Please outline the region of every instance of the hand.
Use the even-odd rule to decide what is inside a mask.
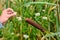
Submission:
[[[16,15],[16,12],[12,11],[14,10],[10,8],[3,10],[1,16],[0,17],[0,21],[2,24],[6,22],[9,18]]]

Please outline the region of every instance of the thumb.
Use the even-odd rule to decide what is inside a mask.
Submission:
[[[17,12],[13,12],[15,13],[10,14],[9,17],[16,16]]]

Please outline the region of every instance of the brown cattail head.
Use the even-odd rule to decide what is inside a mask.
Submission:
[[[43,32],[45,32],[45,28],[44,30],[40,25],[29,18],[26,18],[26,22],[27,22],[36,28],[42,31]]]
[[[60,6],[60,1],[58,3]]]

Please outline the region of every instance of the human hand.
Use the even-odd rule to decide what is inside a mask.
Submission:
[[[12,11],[14,10],[10,8],[3,10],[1,15],[0,18],[0,22],[3,24],[11,17],[16,15],[16,12]]]

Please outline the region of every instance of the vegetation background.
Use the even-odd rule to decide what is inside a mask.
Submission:
[[[15,11],[17,12],[17,13],[16,17],[14,17],[10,18],[6,24],[5,24],[3,29],[0,29],[0,40],[60,40],[60,31],[59,20],[59,16],[60,10],[59,12],[60,8],[60,4],[59,6],[60,0],[0,0],[0,15],[2,12],[2,10],[10,7],[11,8]],[[42,31],[29,24],[25,21],[26,18],[30,18],[36,22],[36,23],[40,24],[43,28],[43,29],[48,30],[46,32],[42,32]]]

